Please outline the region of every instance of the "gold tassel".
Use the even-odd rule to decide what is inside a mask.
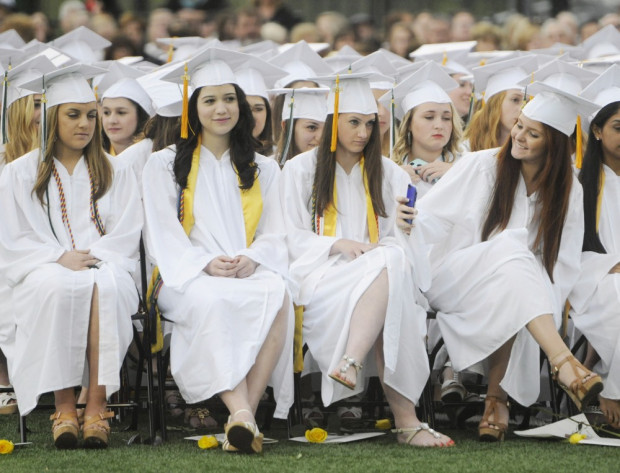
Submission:
[[[481,94],[481,108],[485,108],[484,107],[486,103],[485,100],[484,96],[485,98],[485,92],[484,90]]]
[[[171,42],[168,48],[168,50],[167,63],[168,63],[172,62],[174,50],[173,42]]]
[[[582,165],[583,155],[583,142],[581,122],[581,118],[578,114],[576,125],[576,139],[575,164],[577,169],[581,169]]]
[[[447,52],[444,51],[443,56],[442,63],[441,65],[445,67],[448,61],[448,57]]]
[[[336,85],[334,103],[334,108],[332,129],[332,133],[330,151],[335,153],[337,146],[338,119],[339,101],[339,95],[340,91],[339,86],[339,75],[336,75]]]
[[[181,133],[180,135],[182,139],[188,139],[188,84],[189,80],[187,63],[185,63],[183,79],[183,100],[182,104],[181,127]]]
[[[98,88],[98,87],[96,84],[93,88],[93,92],[94,92],[97,103],[99,101]]]

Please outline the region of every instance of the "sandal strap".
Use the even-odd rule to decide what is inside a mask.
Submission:
[[[480,421],[480,424],[485,422],[490,426],[488,427],[494,426],[501,430],[506,430],[508,426],[504,423],[493,421],[489,421],[490,414],[496,414],[496,407],[498,403],[504,405],[509,409],[510,407],[510,403],[507,399],[503,399],[497,396],[491,395],[487,395],[485,398],[485,403],[487,399],[491,402],[487,411],[485,408],[485,413]]]
[[[77,418],[77,412],[75,411],[63,412],[58,411],[56,412],[50,416],[49,420],[52,420],[60,422],[70,421],[72,422],[76,420]]]
[[[188,408],[186,412],[186,417],[197,417],[201,419],[206,418],[211,416],[210,410],[204,407],[191,407],[193,408]]]
[[[83,427],[85,429],[96,426],[98,428],[100,427],[109,432],[109,426],[107,423],[101,422],[114,417],[115,415],[113,411],[104,411],[106,412],[101,412],[93,416],[85,417]]]
[[[434,438],[438,439],[442,436],[438,432],[433,429],[426,423],[420,423],[417,427],[404,428],[392,429],[391,432],[397,434],[405,434],[409,433],[410,434],[407,438],[406,443],[409,443],[418,433],[422,431],[426,431],[430,433]]]
[[[357,361],[353,358],[345,354],[342,359],[346,362],[340,369],[340,372],[344,374],[352,365],[355,369],[357,373],[358,372],[362,369],[363,369],[363,365]]]
[[[12,404],[14,404],[17,400],[17,398],[14,392],[0,392],[0,407],[6,406]]]

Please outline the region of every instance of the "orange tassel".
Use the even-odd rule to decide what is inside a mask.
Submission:
[[[183,79],[183,100],[182,104],[181,127],[181,138],[186,139],[188,138],[188,85],[189,79],[187,62],[185,65]]]
[[[171,42],[168,48],[168,50],[167,63],[173,62],[172,61],[173,57],[174,49],[173,43]]]
[[[578,169],[581,169],[582,165],[583,155],[583,142],[581,122],[581,117],[577,115],[576,132],[576,139],[575,164]]]
[[[445,66],[447,64],[448,60],[448,56],[447,52],[444,52],[443,55],[442,64],[440,65]]]
[[[336,84],[334,104],[334,109],[332,129],[332,133],[330,151],[335,153],[337,146],[338,121],[339,99],[339,91],[340,93],[339,84],[339,74],[336,77]]]

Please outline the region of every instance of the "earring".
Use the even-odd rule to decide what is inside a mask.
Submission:
[[[408,131],[406,137],[406,141],[408,146],[411,146],[412,142],[412,132],[410,131]]]

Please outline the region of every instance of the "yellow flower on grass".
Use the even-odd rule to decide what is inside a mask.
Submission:
[[[198,447],[201,449],[208,449],[217,448],[219,444],[217,440],[214,436],[202,436],[198,441]]]
[[[0,454],[9,454],[13,452],[14,448],[14,443],[8,440],[3,439],[1,440],[0,441]]]
[[[326,431],[320,428],[316,427],[310,430],[306,430],[305,434],[305,438],[311,443],[321,443],[326,440],[328,435]]]
[[[587,438],[588,437],[584,434],[582,434],[575,432],[577,433],[573,433],[569,438],[569,443],[573,444],[577,444],[583,440]]]
[[[381,430],[388,430],[392,428],[392,425],[390,419],[378,419],[375,424],[375,428]]]

